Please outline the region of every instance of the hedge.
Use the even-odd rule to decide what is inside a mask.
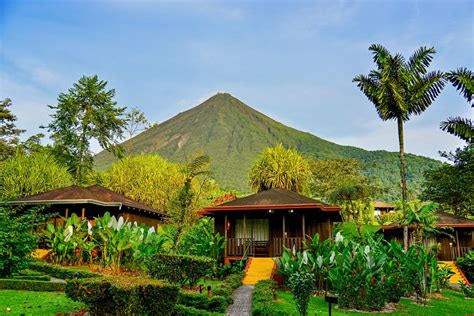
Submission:
[[[277,285],[274,280],[263,280],[256,283],[252,299],[253,306],[252,315],[257,316],[274,316],[272,315],[280,316],[284,316],[288,315],[287,313],[277,309],[273,303],[276,291]]]
[[[212,312],[219,312],[224,313],[228,305],[228,301],[226,297],[220,296],[216,296],[214,295],[209,297],[207,294],[191,293],[179,292],[177,303],[182,305]]]
[[[45,281],[50,281],[51,279],[51,277],[46,275],[15,275],[17,276],[12,276],[12,279],[23,280],[28,280]]]
[[[0,289],[18,290],[39,291],[51,291],[49,292],[58,291],[64,291],[67,283],[63,283],[44,281],[29,280],[13,279],[0,279]]]
[[[182,255],[174,255],[156,254],[149,259],[146,264],[151,277],[158,279],[162,279],[174,284],[180,285],[182,287],[186,285],[192,286],[196,285],[199,279],[212,273],[212,269],[215,264],[215,260],[206,257],[202,257]]]
[[[92,315],[102,315],[106,314],[119,315],[172,315],[175,307],[179,291],[178,287],[164,283],[160,281],[137,277],[102,277],[104,278],[86,279],[80,280],[76,279],[68,281],[66,287],[66,295],[74,301],[80,301],[86,304],[89,310]]]
[[[221,313],[209,312],[205,310],[196,309],[196,308],[183,305],[179,304],[177,304],[173,313],[173,315],[178,316],[219,316],[223,315]]]
[[[35,261],[30,263],[29,268],[32,270],[42,272],[56,278],[63,279],[71,279],[76,277],[79,278],[89,278],[96,277],[100,276],[100,274],[79,270],[62,267],[42,262]]]
[[[221,296],[226,298],[227,300],[228,305],[232,304],[233,302],[232,295],[235,289],[236,289],[242,285],[242,283],[243,273],[239,273],[237,274],[232,274],[223,280],[223,282],[216,286],[216,287],[212,289],[212,294],[216,296]]]

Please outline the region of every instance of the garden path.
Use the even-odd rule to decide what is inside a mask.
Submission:
[[[251,315],[252,307],[252,294],[254,289],[254,285],[243,285],[234,291],[233,296],[234,303],[227,308],[226,315],[231,316],[247,316]]]

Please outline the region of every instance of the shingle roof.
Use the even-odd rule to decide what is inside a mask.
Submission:
[[[291,191],[276,188],[269,190],[263,191],[252,195],[224,203],[216,206],[206,208],[200,213],[205,213],[209,211],[232,210],[241,210],[245,209],[252,210],[264,209],[301,208],[318,208],[324,211],[340,211],[339,207],[330,205],[322,202],[299,194]]]
[[[374,201],[373,204],[374,208],[382,208],[393,209],[394,207],[393,205],[380,201]]]
[[[71,186],[65,187],[49,191],[42,193],[21,198],[11,203],[12,204],[29,204],[27,205],[42,204],[94,204],[104,206],[119,206],[123,205],[130,208],[134,208],[140,210],[148,211],[160,216],[166,216],[162,213],[145,204],[135,201],[123,195],[110,190],[99,185],[95,185],[87,187],[82,187],[73,185]]]
[[[439,218],[437,222],[438,227],[439,226],[443,226],[462,225],[464,226],[471,225],[474,227],[474,220],[467,219],[467,218],[452,214],[450,214],[443,212],[437,212],[436,214]]]

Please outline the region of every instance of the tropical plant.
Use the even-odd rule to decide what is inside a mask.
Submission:
[[[408,121],[412,115],[418,115],[424,112],[436,98],[444,87],[444,77],[441,71],[428,72],[428,68],[436,51],[432,48],[421,47],[407,60],[400,54],[392,55],[383,45],[373,44],[368,48],[373,54],[373,59],[378,69],[372,71],[367,75],[358,75],[353,80],[361,90],[374,105],[382,121],[397,120],[399,142],[400,164],[401,186],[404,216],[406,213],[407,191],[406,167],[404,148],[404,133],[403,128],[404,122]],[[408,249],[408,228],[404,226],[404,249]]]
[[[293,295],[300,315],[306,316],[310,297],[312,296],[314,289],[314,274],[307,272],[296,272],[292,274],[288,280],[288,285]]]
[[[279,188],[301,193],[305,193],[309,188],[309,182],[311,178],[311,172],[308,160],[302,157],[300,153],[295,150],[285,148],[281,143],[276,146],[265,148],[256,161],[249,174],[249,184],[254,191],[258,192],[274,188]]]
[[[465,253],[464,257],[456,259],[456,263],[461,270],[462,270],[469,282],[474,283],[474,251],[472,250],[471,250],[466,253]]]
[[[367,224],[375,222],[373,205],[371,199],[374,189],[369,185],[362,183],[346,183],[335,189],[331,193],[329,197],[329,201],[340,206],[341,208],[341,214],[344,221],[353,221],[359,224]]]
[[[464,97],[469,104],[473,100],[474,90],[474,73],[466,68],[458,68],[457,70],[446,73],[447,78],[452,84]],[[474,134],[474,124],[470,118],[451,117],[441,123],[440,128],[445,131],[460,138],[470,144],[473,142]],[[474,108],[474,103],[470,106]]]
[[[459,281],[458,283],[461,289],[465,296],[465,298],[474,298],[474,288],[473,290],[472,286],[466,284],[462,281]]]
[[[24,210],[18,207],[8,207],[0,206],[0,277],[8,277],[17,272],[26,268],[30,259],[29,255],[37,246],[39,240],[37,235],[34,230],[37,226],[45,220],[45,216],[41,213],[41,209],[37,208],[29,209]]]
[[[62,187],[72,184],[72,179],[66,168],[58,163],[51,154],[43,153],[28,155],[18,154],[4,161],[0,162],[0,199],[8,199],[13,200],[22,197],[40,193]]]
[[[125,129],[127,132],[129,137],[128,138],[130,139],[138,132],[145,130],[151,126],[147,119],[142,111],[135,107],[125,114],[125,123],[126,121]]]
[[[67,165],[76,183],[83,183],[86,174],[92,171],[93,165],[93,154],[90,149],[90,140],[96,140],[102,148],[119,157],[122,155],[122,148],[117,144],[122,136],[125,123],[123,116],[125,108],[119,107],[114,100],[115,89],[107,90],[107,82],[99,79],[96,74],[94,76],[82,76],[66,93],[60,93],[58,97],[58,104],[50,107],[56,112],[51,115],[52,121],[45,127],[52,133],[51,137],[54,141],[54,151],[58,158]]]
[[[142,155],[138,156],[127,157],[119,161],[115,162],[112,166],[102,173],[100,182],[103,186],[133,199],[151,206],[159,210],[166,210],[167,206],[172,198],[181,187],[185,177],[181,171],[179,165],[168,161],[158,155]]]
[[[197,215],[194,209],[197,200],[199,200],[202,191],[193,189],[192,184],[193,180],[199,177],[203,177],[206,179],[200,183],[204,185],[207,179],[212,173],[207,169],[210,162],[210,157],[206,155],[202,155],[196,157],[184,165],[182,171],[184,175],[184,182],[182,187],[177,192],[172,200],[170,201],[168,210],[169,218],[169,223],[174,226],[174,230],[170,231],[174,234],[171,238],[172,244],[171,248],[175,253],[179,253],[181,235],[197,220]]]
[[[25,131],[19,129],[15,127],[16,116],[12,114],[9,108],[12,104],[11,100],[8,97],[0,102],[0,161],[12,156],[15,154],[17,144],[19,143],[19,135]]]

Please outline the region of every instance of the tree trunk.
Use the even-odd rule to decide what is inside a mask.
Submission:
[[[403,126],[403,122],[402,118],[398,118],[397,122],[398,124],[399,147],[400,161],[401,188],[402,192],[402,210],[404,218],[406,218],[407,212],[407,196],[406,173],[406,166],[404,154],[404,141]],[[405,253],[408,249],[408,227],[406,224],[403,228],[403,241]]]

